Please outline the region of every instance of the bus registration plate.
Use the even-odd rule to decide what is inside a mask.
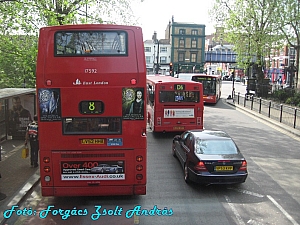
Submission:
[[[81,139],[80,142],[81,140],[81,144],[104,144],[104,139]]]
[[[186,129],[182,126],[175,126],[174,125],[173,130],[183,130]]]
[[[232,171],[233,170],[233,166],[216,166],[215,169],[215,171]]]

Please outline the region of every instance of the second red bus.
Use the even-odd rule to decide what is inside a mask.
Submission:
[[[196,82],[183,80],[169,76],[154,75],[147,75],[147,116],[150,129],[155,132],[161,132],[182,131],[190,129],[203,129],[203,112],[204,108],[203,99],[203,91],[202,84]]]

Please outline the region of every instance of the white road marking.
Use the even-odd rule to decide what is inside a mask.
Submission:
[[[274,199],[269,195],[267,195],[267,196],[272,202],[284,215],[288,219],[292,222],[293,225],[300,225],[292,218],[293,217],[289,215],[282,207],[283,206],[281,206],[277,203],[275,199]]]
[[[257,197],[262,198],[265,196],[263,195],[253,192],[241,189],[228,187],[226,188],[229,189],[237,191],[241,193],[246,194]]]
[[[242,218],[235,207],[231,202],[230,198],[229,197],[225,195],[226,196],[224,196],[228,204],[235,216],[238,222],[238,224],[243,225],[245,225],[244,220],[243,222]]]

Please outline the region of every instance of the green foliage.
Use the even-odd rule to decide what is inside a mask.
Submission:
[[[27,87],[35,87],[35,75],[38,35],[39,28],[45,26],[84,23],[103,23],[103,22],[135,25],[136,21],[130,7],[131,2],[141,0],[49,0],[24,0],[20,1],[2,0],[0,3],[0,88],[11,87],[23,87],[25,82]]]
[[[282,45],[286,42],[297,50],[297,54],[299,55],[300,42],[300,1],[296,0],[231,0],[227,1],[221,0],[216,0],[213,10],[210,11],[210,14],[220,27],[224,27],[225,29],[224,39],[228,42],[234,44],[234,50],[238,55],[238,66],[246,69],[253,60],[251,60],[255,57],[255,62],[258,66],[258,80],[263,80],[264,75],[262,69],[266,62],[264,60],[265,56],[269,56],[271,51],[282,49]],[[297,59],[296,65],[299,65],[299,56]]]
[[[287,104],[292,105],[299,107],[300,107],[300,92],[295,92],[295,90],[293,89],[280,89],[273,92],[271,98],[275,101],[276,101]]]

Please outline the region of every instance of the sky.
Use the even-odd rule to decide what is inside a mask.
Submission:
[[[215,29],[209,16],[208,11],[212,8],[214,1],[210,0],[185,0],[181,1],[171,0],[145,0],[141,3],[136,3],[131,5],[133,11],[138,20],[138,26],[142,26],[144,40],[151,40],[155,30],[157,33],[157,39],[165,39],[165,30],[169,22],[174,15],[174,22],[191,23],[202,24],[206,25],[205,30],[206,35],[213,33]]]

